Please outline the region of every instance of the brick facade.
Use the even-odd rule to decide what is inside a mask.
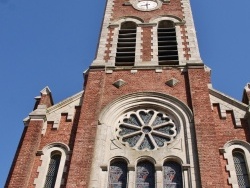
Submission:
[[[172,0],[168,3],[163,3],[159,9],[152,11],[144,12],[134,9],[131,4],[124,4],[125,0],[108,0],[97,56],[90,68],[85,75],[84,91],[77,94],[57,104],[53,104],[52,97],[48,87],[41,91],[41,98],[37,100],[34,110],[29,116],[8,178],[5,187],[15,188],[26,187],[35,187],[35,181],[39,175],[39,170],[43,164],[42,157],[47,145],[59,143],[68,146],[70,151],[68,152],[62,179],[61,187],[75,188],[84,187],[99,188],[100,182],[105,182],[100,186],[107,187],[107,173],[109,164],[106,160],[113,151],[104,148],[106,144],[112,144],[106,135],[115,130],[111,130],[115,125],[105,125],[100,121],[100,117],[113,101],[118,101],[125,96],[140,93],[157,93],[178,102],[176,109],[185,106],[182,110],[190,109],[193,117],[189,120],[190,128],[185,125],[181,125],[184,130],[180,140],[181,146],[172,153],[181,153],[179,158],[183,159],[183,175],[185,180],[184,188],[198,187],[207,188],[228,188],[234,186],[228,181],[230,174],[226,167],[228,162],[220,151],[226,143],[232,140],[240,140],[250,143],[249,112],[248,108],[249,98],[249,87],[245,88],[243,103],[235,100],[211,88],[210,75],[200,58],[195,34],[189,0]],[[119,24],[119,20],[128,18],[138,20],[141,34],[140,55],[141,62],[135,66],[127,66],[115,67],[111,60],[113,56],[115,35]],[[179,65],[166,65],[150,64],[150,61],[156,57],[152,45],[156,44],[153,28],[155,24],[151,21],[161,17],[178,20],[180,34],[179,39],[181,43],[178,48],[180,59]],[[157,156],[159,151],[140,151],[142,156]],[[161,161],[156,161],[157,174],[161,174]],[[115,87],[114,84],[119,79],[126,83],[120,87]],[[103,159],[98,159],[97,151],[103,149]],[[168,85],[167,81],[175,79],[177,84]],[[129,175],[134,175],[134,168],[131,163]],[[135,180],[130,178],[129,188],[134,186]],[[119,157],[126,156],[130,151],[122,151]],[[162,185],[162,180],[158,176],[157,185]],[[102,140],[103,146],[98,145],[98,140]],[[94,177],[96,170],[101,177]],[[165,149],[171,153],[174,147]],[[166,155],[161,158],[172,157]],[[100,160],[104,163],[99,165]]]

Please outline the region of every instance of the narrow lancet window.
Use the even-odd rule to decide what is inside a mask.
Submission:
[[[164,21],[159,22],[158,29],[158,56],[159,64],[162,65],[178,65],[179,62],[177,44],[176,37],[176,33],[175,26],[174,22],[168,20],[164,20]]]
[[[130,66],[134,65],[135,59],[136,40],[136,32],[137,24],[131,21],[126,21],[128,22],[123,22],[119,31],[117,47],[116,58],[116,66]]]
[[[59,167],[61,159],[61,154],[59,153],[53,154],[52,152],[50,162],[49,164],[47,173],[45,183],[44,188],[54,188],[56,181]]]
[[[109,188],[127,188],[127,163],[123,161],[119,161],[111,163],[109,171]]]
[[[164,178],[164,188],[183,188],[182,173],[182,169],[180,165],[180,164],[177,163],[172,161],[167,161],[169,162],[165,162],[164,165],[163,170],[165,171],[163,172]]]
[[[155,180],[155,169],[153,164],[147,161],[142,161],[144,162],[139,162],[137,165],[137,171],[136,184],[136,188],[154,188],[156,187]]]
[[[244,155],[240,152],[233,152],[233,158],[235,167],[235,171],[237,176],[237,180],[238,182],[239,188],[250,188],[250,184],[248,171]]]

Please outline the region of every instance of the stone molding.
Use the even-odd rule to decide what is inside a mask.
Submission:
[[[23,121],[25,126],[28,126],[28,122],[32,120],[42,120],[44,121],[42,130],[42,134],[43,136],[46,132],[47,126],[47,122],[53,122],[53,128],[58,129],[59,129],[60,120],[61,118],[61,114],[67,114],[67,121],[73,121],[75,113],[75,108],[76,106],[80,106],[82,102],[81,102],[84,91],[82,91],[78,93],[46,109],[46,105],[38,105],[38,108],[29,114],[29,117],[25,118]]]
[[[151,92],[141,92],[139,93],[133,93],[119,97],[104,108],[99,116],[99,123],[97,129],[95,146],[92,166],[91,168],[90,183],[89,187],[99,187],[102,185],[106,185],[108,181],[108,171],[102,171],[101,166],[107,166],[109,170],[110,161],[114,159],[123,157],[129,161],[128,164],[132,169],[133,165],[136,170],[137,161],[147,160],[153,163],[157,169],[157,186],[162,187],[162,173],[161,168],[166,160],[174,160],[180,162],[180,164],[188,164],[191,167],[187,171],[185,165],[183,167],[183,179],[187,182],[191,182],[184,186],[187,188],[192,187],[192,188],[199,187],[199,178],[194,174],[198,174],[197,168],[198,160],[194,152],[195,148],[195,145],[193,141],[194,133],[193,115],[189,107],[173,96],[167,95],[163,93]],[[137,151],[123,145],[118,141],[115,135],[115,126],[119,117],[126,112],[135,109],[143,109],[146,108],[148,109],[153,108],[157,110],[165,112],[171,116],[178,124],[185,127],[181,128],[176,140],[168,146],[157,150],[159,152],[149,151]],[[134,186],[135,180],[135,175],[134,171],[129,171],[129,188]]]
[[[118,34],[122,23],[125,22],[130,21],[136,23],[137,25],[138,26],[141,24],[142,24],[142,20],[140,18],[134,17],[124,17],[111,23],[110,26],[115,25],[116,25],[116,27],[114,27],[113,36],[111,46],[112,46],[110,50],[111,51],[109,55],[110,57],[110,61],[109,59],[107,63],[104,63],[108,66],[115,66],[115,60],[117,48],[118,40]],[[142,47],[142,31],[141,27],[138,27],[137,26],[136,32],[137,30],[136,36],[136,40],[135,57],[135,62],[139,62],[138,63],[142,61],[141,59],[142,51],[141,53]],[[118,28],[117,26],[118,25]]]
[[[68,146],[66,144],[58,142],[59,143],[52,143],[45,146],[42,150],[43,151],[38,151],[41,155],[40,159],[42,162],[41,166],[39,166],[37,170],[38,174],[38,176],[34,181],[35,188],[43,188],[46,178],[48,167],[49,165],[52,152],[60,152],[61,156],[60,164],[59,167],[56,180],[55,187],[56,188],[60,188],[62,184],[63,186],[64,184],[63,174],[67,169],[66,165],[65,167],[66,160],[69,160],[69,156],[70,150]]]
[[[191,7],[190,2],[190,0],[181,0],[183,12],[184,12],[184,19],[186,23],[185,24],[186,28],[185,29],[188,38],[187,39],[188,44],[187,46],[190,50],[190,54],[191,56],[189,60],[200,61],[201,61],[201,59],[198,45],[196,33],[193,19]]]
[[[247,113],[248,111],[248,107],[247,105],[232,98],[214,89],[209,86],[210,100],[212,107],[213,110],[213,104],[219,104],[220,108],[220,114],[221,118],[226,118],[227,116],[226,111],[232,111],[234,115],[233,115],[236,127],[242,127],[241,120],[242,119],[246,118]]]
[[[103,21],[102,30],[100,35],[96,58],[93,62],[92,65],[92,66],[96,66],[103,65],[105,64],[104,59],[107,42],[107,38],[109,31],[109,26],[113,11],[114,4],[114,0],[107,0],[105,13]]]
[[[248,169],[248,174],[250,171],[250,145],[248,142],[240,140],[231,140],[225,144],[223,148],[220,149],[220,151],[223,155],[224,157],[227,161],[226,169],[229,173],[228,183],[233,186],[231,187],[233,188],[237,188],[239,187],[237,178],[236,174],[235,169],[233,158],[233,152],[234,150],[241,151],[242,153],[245,157],[246,165]]]

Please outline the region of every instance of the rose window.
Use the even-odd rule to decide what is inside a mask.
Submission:
[[[129,112],[123,115],[119,120],[118,128],[116,131],[118,139],[124,144],[128,145],[134,149],[141,150],[153,150],[164,146],[172,142],[175,138],[177,134],[177,127],[173,119],[172,119],[167,115],[161,112],[154,110],[136,110],[138,111]]]

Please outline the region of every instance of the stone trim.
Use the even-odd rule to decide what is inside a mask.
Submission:
[[[130,21],[135,22],[138,26],[143,23],[142,22],[138,17],[138,19],[133,17],[124,17],[108,25],[113,28],[113,32],[112,34],[113,36],[110,49],[110,55],[109,53],[110,59],[104,64],[107,66],[115,66],[115,60],[117,48],[118,40],[118,36],[121,25],[123,22]],[[141,27],[137,27],[136,40],[135,60],[136,63],[142,61],[141,59],[142,51],[141,53],[142,47],[142,38],[141,40],[142,34],[141,36],[142,31]]]
[[[180,25],[182,25],[179,23],[182,23],[180,19],[170,16],[166,15],[164,16],[158,17],[150,20],[150,23],[153,24],[152,30],[151,31],[153,35],[151,42],[153,44],[152,47],[152,51],[151,53],[152,57],[151,61],[152,65],[158,65],[158,33],[157,35],[158,24],[160,21],[167,20],[174,22],[176,26],[175,25],[176,31],[176,39],[178,46],[177,45],[178,50],[179,64],[181,65],[185,65],[184,60],[185,60],[184,53],[183,48],[184,50],[184,46],[182,42],[182,37]]]
[[[183,11],[185,19],[186,24],[184,25],[186,26],[185,30],[187,34],[187,39],[186,39],[188,43],[187,47],[190,49],[190,53],[188,53],[192,56],[188,59],[192,61],[202,62],[201,61],[201,59],[198,45],[196,33],[193,19],[191,7],[190,2],[190,0],[181,0]]]
[[[143,161],[147,161],[154,165],[155,173],[155,182],[157,183],[157,187],[162,187],[163,185],[163,178],[164,180],[163,173],[163,167],[165,162],[170,161],[174,161],[178,163],[181,167],[182,169],[182,173],[183,185],[187,185],[184,187],[187,188],[189,187],[187,181],[188,183],[188,172],[187,172],[190,168],[190,164],[183,164],[181,160],[177,157],[173,156],[170,158],[164,160],[163,163],[156,163],[155,159],[147,156],[145,156],[138,158],[138,159],[134,164],[130,164],[128,160],[124,158],[118,157],[115,158],[111,160],[110,161],[108,165],[101,165],[100,168],[104,171],[106,172],[106,177],[107,175],[109,179],[109,173],[110,166],[112,162],[113,161],[122,159],[123,162],[126,162],[127,166],[127,170],[128,174],[127,183],[128,187],[134,187],[134,185],[135,181],[130,182],[131,178],[132,180],[136,180],[136,175],[137,177],[136,171],[138,163]],[[133,186],[130,185],[132,184]]]
[[[40,91],[41,95],[46,95],[51,94],[51,91],[49,87],[47,86],[42,90]]]
[[[81,91],[76,94],[72,96],[67,98],[60,102],[48,108],[47,111],[48,113],[52,113],[52,112],[57,110],[63,107],[68,105],[73,102],[77,100],[80,100],[81,99],[84,92],[85,91]]]
[[[47,109],[47,121],[46,123],[45,121],[42,131],[43,136],[46,132],[47,126],[47,122],[52,122],[53,122],[53,129],[59,129],[61,117],[62,114],[67,114],[67,121],[68,121],[72,122],[74,118],[75,112],[75,108],[76,106],[80,106],[82,102],[81,103],[83,92],[83,90],[75,95],[66,99],[63,101]]]
[[[228,142],[227,142],[222,149],[220,149],[223,154],[224,157],[227,161],[226,169],[229,173],[228,182],[231,186],[232,184],[232,188],[238,188],[238,182],[236,174],[235,169],[233,158],[233,154],[232,156],[234,150],[241,150],[245,157],[246,165],[248,169],[248,175],[250,171],[250,144],[245,141],[239,140],[232,140]]]
[[[62,143],[51,143],[43,148],[42,151],[39,151],[40,155],[41,153],[41,157],[40,159],[42,162],[41,166],[38,167],[37,171],[39,174],[37,178],[34,181],[35,188],[43,188],[46,178],[48,167],[48,166],[50,162],[51,153],[57,151],[61,153],[61,158],[59,167],[56,181],[55,186],[55,188],[60,188],[62,184],[63,185],[64,185],[63,172],[65,172],[67,168],[65,165],[67,159],[68,161],[69,159],[69,155],[68,157],[70,150],[69,148],[66,144]]]
[[[185,188],[193,188],[200,187],[199,177],[197,177],[198,173],[198,161],[196,153],[194,152],[196,147],[194,141],[194,131],[193,116],[191,110],[182,102],[176,98],[162,93],[152,92],[140,92],[126,95],[118,98],[109,104],[104,108],[99,116],[99,123],[97,127],[96,140],[90,178],[90,182],[89,187],[100,187],[107,184],[108,180],[108,173],[101,171],[103,170],[99,167],[104,165],[108,166],[110,162],[110,159],[119,158],[123,157],[128,159],[130,165],[134,165],[137,164],[138,160],[148,160],[156,164],[163,164],[164,160],[168,157],[177,161],[182,161],[182,164],[189,164],[191,168],[183,171],[184,182]],[[148,151],[139,151],[131,150],[131,148],[125,146],[120,143],[115,136],[115,130],[114,126],[121,115],[133,109],[137,109],[139,108],[146,108],[148,109],[153,108],[157,110],[165,112],[175,120],[175,122],[184,127],[180,128],[178,138],[166,148],[159,148],[158,152]],[[135,171],[129,171],[129,187],[134,187],[135,179]],[[162,185],[160,178],[162,179],[162,172],[157,170],[157,185],[161,187]]]
[[[242,119],[246,118],[246,115],[248,111],[248,107],[247,105],[236,100],[214,89],[210,88],[209,87],[210,99],[210,100],[212,108],[213,110],[213,104],[219,104],[220,108],[220,114],[221,118],[226,118],[227,116],[226,111],[232,111],[234,115],[233,115],[236,127],[242,127],[241,120]]]
[[[99,43],[97,51],[96,59],[93,61],[92,66],[96,66],[105,65],[105,63],[104,58],[106,54],[105,55],[106,46],[108,42],[107,43],[107,38],[109,31],[109,26],[113,11],[114,4],[114,0],[107,0],[106,8],[104,17],[103,22],[101,34],[99,39]]]

